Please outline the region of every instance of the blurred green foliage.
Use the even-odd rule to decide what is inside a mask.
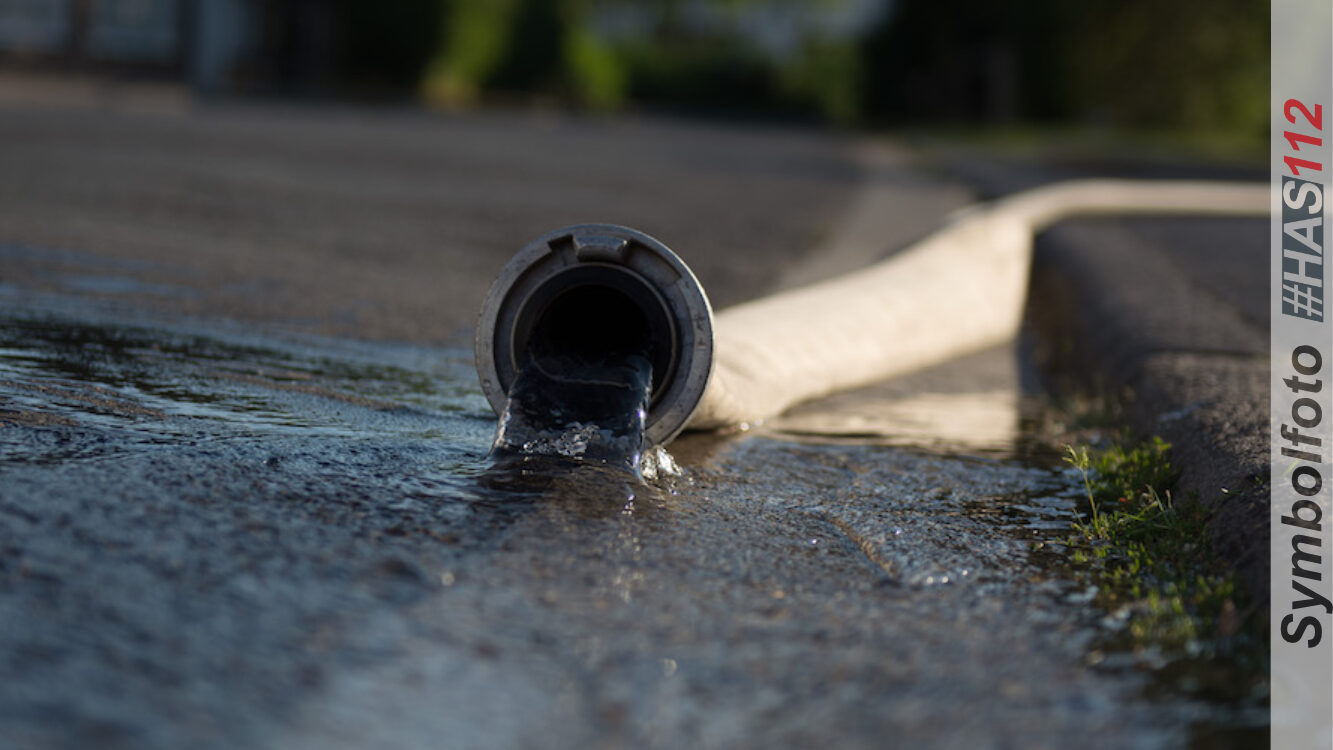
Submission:
[[[859,110],[856,72],[861,62],[855,36],[836,41],[812,32],[804,37],[802,49],[781,59],[765,52],[743,29],[748,14],[836,5],[846,0],[711,0],[704,2],[665,0],[441,0],[440,47],[424,68],[420,90],[428,103],[465,106],[485,94],[505,96],[530,95],[597,110],[616,110],[632,100],[670,108],[815,117],[835,122],[852,122]],[[617,17],[630,20],[628,27],[608,33],[598,22]],[[699,8],[713,10],[713,24],[698,24]]]
[[[463,104],[475,100],[488,77],[509,55],[509,32],[518,11],[518,0],[489,0],[485,2],[440,2],[442,9],[438,26],[440,43],[429,62],[421,85],[423,95],[430,103]]]
[[[867,65],[874,73],[865,90],[866,115],[878,122],[908,122],[928,119],[990,123],[1016,120],[1073,122],[1115,128],[1225,133],[1261,140],[1266,133],[1269,66],[1269,3],[1259,0],[1086,0],[1077,4],[1055,0],[1013,0],[1003,4],[980,0],[899,0],[892,19],[869,35],[865,43]]]
[[[337,0],[344,33],[344,70],[349,80],[410,85],[432,104],[467,105],[485,97],[527,97],[595,110],[616,110],[633,103],[672,109],[802,118],[842,125],[883,125],[945,121],[988,125],[1021,122],[1080,123],[1107,127],[1222,132],[1261,138],[1267,125],[1268,3],[1255,0],[1088,0],[1079,4],[1050,0],[885,0],[883,11],[862,28],[832,27],[822,20],[865,4],[860,0],[384,0],[378,3]],[[776,49],[761,31],[776,24],[796,25],[795,40]]]
[[[482,93],[527,94],[547,96],[566,102],[596,109],[615,109],[624,102],[626,79],[624,65],[610,47],[592,31],[587,22],[590,4],[579,0],[453,0],[440,3],[444,8],[440,37],[442,41],[425,69],[420,88],[426,102],[450,106],[473,104]]]
[[[1171,127],[1188,130],[1229,130],[1262,136],[1267,133],[1269,72],[1269,3],[1256,0],[1225,0],[1157,2],[1146,0],[1090,0],[1077,6],[1062,53],[1070,63],[1068,95],[1072,114],[1101,116],[1118,125],[1145,127]]]

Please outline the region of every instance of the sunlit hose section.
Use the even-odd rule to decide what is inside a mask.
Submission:
[[[1271,204],[1268,184],[1177,181],[1094,180],[1060,183],[1024,192],[964,211],[945,227],[884,261],[848,275],[729,308],[715,316],[714,372],[688,427],[708,429],[752,423],[771,417],[802,401],[872,383],[1011,340],[1020,328],[1035,233],[1069,217],[1104,214],[1267,215]]]

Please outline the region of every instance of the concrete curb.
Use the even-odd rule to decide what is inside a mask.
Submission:
[[[1024,344],[1055,393],[1088,392],[1111,399],[1124,423],[1142,436],[1158,435],[1173,445],[1172,462],[1181,472],[1174,491],[1176,498],[1195,499],[1213,512],[1208,527],[1214,550],[1231,564],[1260,609],[1267,609],[1269,594],[1268,336],[1269,318],[1267,275],[1268,220],[1264,218],[1180,217],[1143,218],[1111,217],[1064,221],[1035,238],[1025,324]],[[936,143],[925,150],[942,171],[972,187],[981,198],[994,198],[1052,182],[1094,175],[1143,179],[1267,180],[1267,167],[1197,162],[1129,153],[1110,156],[1039,151],[1016,158]]]
[[[1032,352],[1041,371],[1052,374],[1056,391],[1091,388],[1122,406],[1121,416],[1140,436],[1159,435],[1173,445],[1172,462],[1181,471],[1174,496],[1198,501],[1212,513],[1208,526],[1215,552],[1235,565],[1240,578],[1262,608],[1269,596],[1268,375],[1266,332],[1240,310],[1245,297],[1266,297],[1263,275],[1256,270],[1239,299],[1224,296],[1183,269],[1181,259],[1192,253],[1178,245],[1165,246],[1169,237],[1188,235],[1188,226],[1212,226],[1195,240],[1204,245],[1220,231],[1230,239],[1216,246],[1232,256],[1255,246],[1247,239],[1268,229],[1264,219],[1071,220],[1037,237],[1026,319],[1032,331]]]

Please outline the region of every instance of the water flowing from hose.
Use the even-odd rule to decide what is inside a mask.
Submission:
[[[491,454],[498,458],[539,456],[598,462],[638,472],[645,447],[646,414],[651,395],[652,369],[648,359],[640,354],[612,352],[604,355],[579,357],[564,355],[533,357],[519,370],[500,418]]]

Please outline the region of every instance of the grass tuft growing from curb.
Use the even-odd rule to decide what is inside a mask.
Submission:
[[[1212,554],[1207,541],[1206,514],[1196,502],[1179,508],[1169,491],[1174,472],[1169,461],[1170,445],[1158,438],[1131,448],[1116,446],[1092,453],[1085,447],[1066,447],[1064,460],[1082,474],[1087,506],[1073,526],[1076,533],[1067,542],[1073,552],[1073,561],[1099,588],[1099,600],[1114,616],[1126,618],[1129,646],[1135,650],[1154,648],[1169,656],[1208,657],[1254,652],[1262,639],[1252,612],[1244,612],[1244,594],[1238,590],[1235,575]]]

